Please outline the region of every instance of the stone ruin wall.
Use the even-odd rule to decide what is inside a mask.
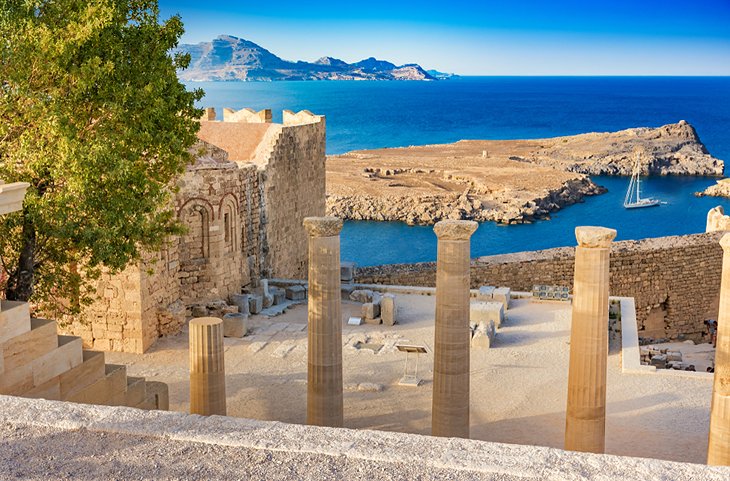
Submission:
[[[201,121],[200,138],[216,151],[204,161],[191,166],[179,180],[174,202],[178,217],[188,230],[184,235],[173,239],[159,252],[146,254],[142,261],[115,275],[104,273],[96,283],[97,300],[86,309],[82,317],[65,326],[66,331],[81,336],[86,347],[107,351],[145,352],[159,336],[178,332],[188,317],[190,305],[228,297],[261,277],[301,277],[306,275],[307,239],[302,223],[304,217],[325,215],[325,119],[305,111],[296,114],[284,111],[284,125],[262,123],[271,120],[270,111],[234,116],[228,111],[229,122],[214,122],[215,114],[209,110]]]
[[[284,111],[284,125],[267,160],[266,169],[263,174],[265,180],[262,184],[265,219],[266,224],[263,250],[265,263],[262,272],[265,277],[290,278],[297,279],[307,277],[307,235],[303,226],[303,218],[310,216],[325,216],[325,179],[323,173],[325,153],[325,144],[322,140],[325,134],[325,118],[315,120],[309,113],[292,114]]]
[[[701,340],[704,330],[703,321],[708,318],[717,319],[722,261],[722,250],[718,243],[722,233],[713,233],[648,239],[640,241],[618,241],[612,247],[610,261],[610,295],[635,297],[640,336],[657,338],[661,337],[676,338],[681,335],[694,340]],[[482,257],[471,262],[471,287],[476,288],[482,285],[508,286],[515,290],[531,291],[534,284],[573,286],[574,248],[557,248],[548,250]],[[357,268],[356,281],[362,283],[435,286],[435,263],[419,263]]]

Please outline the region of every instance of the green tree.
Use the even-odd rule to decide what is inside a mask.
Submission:
[[[189,150],[196,140],[200,112],[193,104],[202,97],[202,90],[188,91],[176,76],[176,69],[188,67],[188,56],[170,54],[183,32],[182,20],[176,16],[160,22],[157,1],[133,0],[0,0],[0,179],[8,182],[23,181],[31,183],[22,211],[0,218],[0,260],[5,273],[4,288],[7,299],[37,301],[47,306],[76,309],[79,304],[66,299],[88,300],[90,282],[104,267],[116,272],[138,258],[143,250],[159,248],[169,234],[179,233],[180,227],[170,206],[171,184],[191,160]],[[83,275],[75,268],[82,265]]]

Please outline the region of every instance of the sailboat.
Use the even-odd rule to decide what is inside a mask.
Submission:
[[[640,155],[637,153],[634,167],[625,198],[624,203],[624,207],[629,209],[658,206],[662,203],[660,200],[649,198],[641,198],[640,185],[641,182],[640,177],[641,172],[640,165]]]

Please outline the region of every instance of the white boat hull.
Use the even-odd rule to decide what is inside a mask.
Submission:
[[[625,203],[624,206],[627,209],[631,209],[649,207],[653,207],[661,205],[661,201],[652,199],[641,200],[641,201],[637,203]]]

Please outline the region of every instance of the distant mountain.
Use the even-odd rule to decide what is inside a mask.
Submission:
[[[176,51],[190,54],[191,62],[188,68],[178,72],[179,79],[193,81],[260,81],[293,80],[434,80],[437,78],[427,72],[417,64],[396,65],[387,61],[370,58],[351,64],[332,57],[323,57],[313,63],[301,61],[295,62],[284,60],[253,42],[228,35],[222,35],[209,42],[180,45]]]

